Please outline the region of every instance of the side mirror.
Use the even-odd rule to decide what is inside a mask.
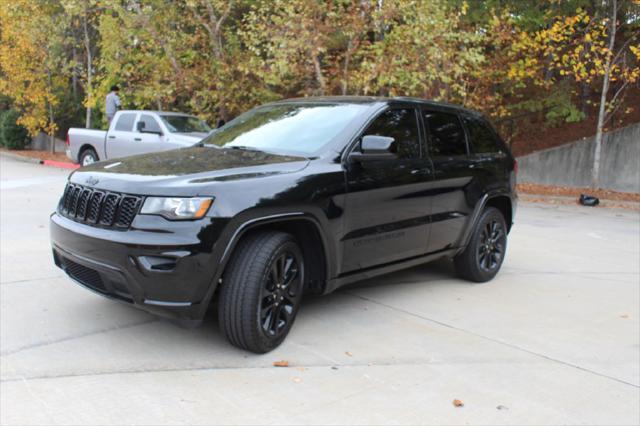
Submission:
[[[154,134],[159,135],[157,136],[162,136],[162,132],[158,130],[145,130],[146,124],[146,123],[142,121],[138,121],[140,122],[137,122],[136,127],[137,131],[141,133]]]
[[[360,145],[361,149],[361,152],[355,151],[350,154],[350,159],[360,162],[372,161],[389,160],[397,159],[396,148],[396,143],[394,138],[390,137],[374,135],[363,135]]]

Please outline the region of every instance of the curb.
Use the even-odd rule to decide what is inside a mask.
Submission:
[[[80,165],[66,162],[55,161],[51,160],[42,160],[41,159],[40,164],[47,166],[60,168],[71,169],[77,169],[81,166]]]
[[[3,151],[0,151],[0,156],[2,156],[13,159],[19,161],[36,164],[41,164],[42,160],[34,158],[22,156],[15,154]]]
[[[622,201],[606,199],[601,198],[599,206],[595,207],[581,206],[578,201],[577,197],[551,195],[546,195],[526,193],[521,193],[518,194],[519,201],[533,203],[540,203],[552,205],[570,205],[580,207],[586,210],[591,209],[619,209],[635,211],[640,211],[640,203],[633,201]]]
[[[2,156],[13,159],[19,161],[34,164],[38,164],[50,167],[62,168],[67,169],[76,169],[80,167],[80,165],[76,164],[58,161],[50,160],[43,160],[35,158],[22,156],[17,154],[9,153],[11,152],[0,151],[0,156]]]

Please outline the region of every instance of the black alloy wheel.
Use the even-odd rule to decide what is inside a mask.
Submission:
[[[262,288],[260,312],[260,321],[264,332],[271,337],[276,337],[289,327],[291,323],[301,297],[302,283],[300,269],[295,254],[287,251],[285,251],[276,259],[272,262],[268,277],[265,284]]]
[[[505,237],[505,233],[501,223],[496,220],[491,220],[484,225],[480,236],[480,244],[478,245],[477,260],[479,267],[486,271],[491,271],[495,269],[501,264],[501,260],[504,252]]]
[[[302,251],[293,236],[287,233],[276,231],[261,231],[241,239],[225,270],[220,292],[218,315],[222,332],[233,345],[257,353],[265,353],[277,347],[285,338],[293,325],[303,294],[305,277]]]
[[[482,213],[473,230],[466,248],[454,258],[454,264],[457,275],[467,280],[477,282],[485,282],[493,279],[500,269],[505,257],[507,244],[507,229],[504,217],[500,210],[493,207],[488,207]]]

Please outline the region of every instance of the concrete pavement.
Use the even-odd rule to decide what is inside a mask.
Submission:
[[[68,171],[39,166],[0,157],[0,423],[5,424],[598,424],[640,424],[640,218],[637,212],[594,208],[521,204],[503,270],[493,282],[477,285],[454,279],[449,262],[438,262],[366,281],[328,296],[306,298],[292,333],[280,348],[260,357],[232,348],[221,336],[213,313],[201,328],[186,330],[125,305],[104,299],[74,284],[53,265],[48,241],[48,218],[62,192]],[[276,360],[289,360],[289,368],[272,367]],[[465,407],[453,407],[453,399],[462,399]]]

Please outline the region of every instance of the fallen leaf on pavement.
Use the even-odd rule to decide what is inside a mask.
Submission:
[[[294,381],[292,382],[299,383],[303,380],[302,379],[298,377],[294,377],[292,380]]]
[[[277,361],[273,362],[273,366],[278,367],[287,367],[289,366],[289,362],[285,360],[279,360],[281,361]]]
[[[454,399],[453,401],[453,405],[456,407],[463,407],[464,405],[463,401],[462,401],[458,399]]]
[[[350,357],[354,356],[353,355],[350,351],[346,351],[345,354]]]
[[[498,405],[496,408],[499,410],[508,410],[509,408],[503,405]]]
[[[620,315],[620,318],[627,319],[630,317],[626,314],[623,315]]]

